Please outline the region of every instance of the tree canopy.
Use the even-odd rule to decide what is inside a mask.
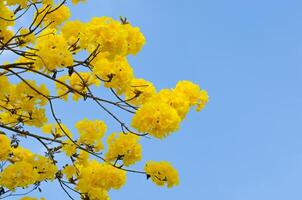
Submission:
[[[142,50],[146,39],[138,27],[134,26],[125,18],[115,19],[108,17],[94,17],[88,22],[70,20],[70,4],[78,4],[81,0],[63,0],[59,1],[49,0],[6,0],[0,2],[0,168],[0,199],[20,194],[22,200],[31,200],[36,198],[27,196],[31,191],[40,190],[40,183],[46,181],[56,181],[70,199],[101,200],[109,199],[108,190],[121,188],[125,184],[127,173],[141,174],[159,186],[173,187],[179,183],[178,171],[168,161],[148,161],[140,171],[130,167],[142,159],[142,146],[139,141],[147,138],[164,139],[179,129],[179,125],[193,106],[198,111],[202,110],[208,101],[207,92],[191,81],[181,80],[172,88],[157,90],[152,82],[136,76],[127,59],[127,55],[135,55]],[[55,101],[63,101],[67,104],[72,101],[93,104],[117,123],[120,128],[112,133],[107,133],[108,125],[101,119],[91,119],[87,115],[75,124],[67,124],[64,119],[57,115]],[[46,152],[43,156],[22,145],[19,138],[37,141]],[[6,51],[18,57],[14,62],[4,60]],[[122,112],[128,113],[130,123],[120,117]],[[103,87],[112,95],[104,95],[99,92]],[[66,157],[63,163],[57,160],[58,154]],[[30,19],[28,25],[20,20],[24,18]],[[113,107],[120,112],[114,112],[109,108]],[[71,126],[76,128],[76,132],[70,130]]]

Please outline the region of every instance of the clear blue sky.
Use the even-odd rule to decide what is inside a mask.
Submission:
[[[181,200],[185,199],[200,200],[302,200],[302,14],[301,10],[302,2],[297,0],[256,0],[252,1],[232,0],[189,0],[185,1],[139,0],[88,0],[88,3],[74,8],[73,18],[88,21],[91,17],[104,15],[114,17],[125,16],[135,25],[140,27],[147,39],[147,43],[142,52],[135,57],[129,58],[137,76],[145,78],[154,82],[158,89],[174,86],[179,79],[190,79],[208,90],[211,99],[206,109],[199,113],[191,112],[181,126],[181,130],[162,141],[143,139],[144,151],[144,159],[169,160],[179,169],[181,182],[178,187],[171,189],[157,187],[140,175],[128,175],[128,184],[121,190],[111,192],[111,199],[140,200],[163,200],[170,199]],[[59,110],[60,114],[67,123],[72,123],[82,117],[103,119],[105,114],[91,106],[78,105],[74,115],[70,112],[75,109]],[[42,188],[46,193],[42,195],[51,200],[68,198],[57,188],[52,186],[47,189],[47,185],[43,184]],[[140,168],[143,163],[134,167]]]

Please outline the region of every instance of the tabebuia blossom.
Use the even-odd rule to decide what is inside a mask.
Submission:
[[[130,133],[125,134],[121,132],[120,134],[113,133],[107,138],[108,148],[108,150],[105,155],[105,158],[107,161],[116,162],[119,160],[122,160],[124,165],[127,166],[131,165],[141,160],[142,156],[142,147],[139,142],[140,139],[139,136],[134,135]]]
[[[172,186],[178,185],[179,181],[178,173],[172,166],[169,162],[163,161],[158,162],[152,161],[148,161],[145,165],[145,171],[147,174],[148,178],[152,178],[150,179],[156,184],[160,186],[165,186],[165,185],[169,188],[174,187]]]
[[[193,107],[198,111],[202,110],[209,101],[208,92],[189,80],[181,80],[171,88],[159,88],[150,80],[136,74],[135,65],[130,62],[142,50],[146,43],[146,39],[141,29],[126,18],[115,19],[108,16],[96,17],[83,21],[73,16],[71,21],[71,6],[80,6],[86,0],[0,0],[0,199],[21,194],[20,200],[45,200],[49,197],[38,198],[35,191],[43,192],[50,182],[57,187],[54,192],[62,190],[58,199],[110,200],[110,190],[118,190],[126,184],[127,174],[135,174],[160,186],[175,187],[181,182],[177,170],[168,161],[147,161],[143,166],[138,164],[144,159],[144,145],[158,139],[163,140],[182,128],[181,124]],[[13,59],[7,59],[2,52],[12,54]]]

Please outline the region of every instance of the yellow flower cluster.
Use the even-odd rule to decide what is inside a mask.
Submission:
[[[21,6],[23,8],[24,8],[28,5],[29,1],[30,0],[6,0],[6,4],[10,6],[17,5],[17,4]]]
[[[80,150],[79,155],[78,154],[77,159],[75,163],[78,168],[80,166],[84,167],[88,165],[89,163],[90,154],[86,151],[82,150]]]
[[[160,186],[168,185],[166,186],[169,188],[178,185],[179,181],[178,173],[177,170],[174,169],[169,162],[163,161],[157,162],[153,161],[149,161],[145,164],[145,168],[144,169],[148,177],[150,177],[153,182]]]
[[[20,8],[25,8],[30,3],[34,3],[39,1],[37,0],[6,0],[6,4],[10,6],[19,5],[22,7]],[[46,5],[53,5],[54,3],[54,1],[52,0],[42,0],[39,2],[41,2]],[[72,0],[70,1],[74,4],[78,4],[80,2],[84,2],[87,0]]]
[[[127,167],[141,160],[142,156],[142,147],[139,142],[140,138],[126,127],[129,132],[112,133],[107,139],[108,151],[104,154],[103,163],[90,159],[90,153],[97,157],[104,148],[102,141],[107,128],[103,121],[83,119],[75,124],[78,134],[78,138],[74,138],[70,130],[63,124],[47,124],[44,107],[50,100],[58,98],[66,100],[71,92],[73,100],[77,101],[82,98],[95,98],[90,91],[90,87],[98,87],[103,82],[104,87],[113,89],[120,97],[117,102],[107,100],[103,101],[121,108],[131,109],[135,112],[130,125],[141,133],[148,133],[152,136],[161,139],[178,130],[180,124],[192,107],[199,111],[207,104],[209,98],[207,92],[195,84],[189,81],[179,81],[174,88],[157,91],[151,82],[144,79],[135,77],[133,70],[128,61],[127,56],[137,54],[145,44],[145,38],[138,27],[134,27],[125,18],[118,21],[108,17],[94,17],[89,22],[73,21],[66,22],[70,17],[70,9],[65,5],[53,0],[6,0],[0,2],[0,17],[11,20],[0,20],[0,43],[7,43],[13,37],[14,15],[13,8],[24,9],[30,4],[35,3],[36,12],[34,16],[35,22],[32,27],[17,29],[16,37],[8,46],[25,49],[24,56],[20,56],[18,70],[23,66],[28,66],[28,71],[38,70],[39,74],[54,81],[58,97],[50,96],[48,90],[45,85],[37,85],[34,81],[26,80],[16,84],[10,83],[5,73],[13,73],[12,68],[3,69],[0,73],[0,123],[23,131],[23,126],[35,126],[41,129],[48,136],[30,135],[44,141],[55,140],[46,144],[50,158],[38,155],[18,145],[18,141],[10,140],[4,133],[0,133],[0,161],[7,162],[0,174],[0,186],[13,191],[19,187],[25,188],[35,183],[60,177],[68,179],[82,195],[82,199],[101,200],[109,200],[108,192],[112,189],[118,189],[125,184]],[[180,183],[177,171],[167,162],[148,161],[143,169],[148,177],[158,185],[172,187]],[[71,159],[72,163],[64,165],[59,172],[50,157],[63,152]],[[69,0],[69,3],[77,4],[86,0]],[[89,54],[85,61],[80,61],[78,57]],[[23,197],[22,200],[37,200],[37,198]],[[123,122],[116,118],[124,128]]]
[[[16,151],[17,152],[16,156],[14,150],[11,158],[12,164],[7,166],[0,174],[0,186],[7,188],[14,191],[17,187],[26,187],[32,184],[46,180],[53,180],[57,171],[57,167],[53,164],[51,160],[42,156],[35,154],[31,153],[27,150],[20,147],[18,147]]]
[[[97,76],[104,80],[104,86],[110,88],[112,88],[116,90],[118,94],[122,94],[130,83],[134,76],[133,71],[131,67],[128,63],[126,58],[121,56],[116,56],[114,59],[110,60],[105,57],[99,57],[95,60],[94,65],[93,71],[95,74]]]
[[[33,168],[34,167],[30,164],[32,163],[24,162],[18,162],[5,168],[5,170],[4,171],[0,173],[0,185],[5,187],[11,190],[13,190],[18,187],[25,187],[32,184],[36,182],[38,174]]]
[[[118,160],[123,160],[123,164],[126,166],[132,165],[136,162],[141,160],[142,156],[142,148],[140,144],[138,143],[140,138],[137,136],[130,133],[125,134],[121,132],[120,134],[112,133],[107,139],[108,147],[108,151],[105,155],[105,159],[108,161],[112,161],[116,162]]]
[[[51,124],[45,124],[41,129],[43,133],[47,134],[51,134],[55,137],[53,138],[58,138],[67,136],[72,137],[72,133],[71,132],[64,124],[60,124],[60,127],[57,123],[53,124],[49,123]]]
[[[50,7],[46,4],[39,9],[38,8],[38,13],[43,13],[38,15],[37,16],[37,12],[34,17],[35,19],[36,17],[36,25],[42,21],[41,25],[42,25],[45,27],[53,28],[57,28],[64,22],[70,18],[70,11],[68,7],[64,5],[53,5]],[[55,9],[55,13],[54,11]],[[46,13],[47,11],[47,15]]]
[[[77,147],[78,146],[69,139],[72,138],[72,134],[68,127],[63,124],[58,125],[57,123],[55,124],[53,124],[49,123],[51,124],[46,124],[41,128],[42,132],[46,134],[50,134],[55,138],[60,138],[65,137],[66,139],[63,144],[62,149],[66,154],[69,157],[76,153]]]
[[[100,80],[99,80],[92,74],[88,72],[81,72],[79,73],[73,73],[69,78],[70,82],[70,86],[75,90],[76,90],[81,93],[84,94],[87,92],[87,87],[91,86],[92,85],[99,86],[100,84]],[[73,98],[75,100],[77,100],[83,96],[77,93],[74,93]]]
[[[66,177],[67,179],[71,179],[77,172],[76,167],[72,165],[68,165],[63,167],[65,168],[62,170],[62,172]]]
[[[20,36],[19,42],[21,47],[23,47],[29,44],[33,44],[35,42],[36,38],[34,34],[35,33],[30,33],[30,31],[28,29],[24,28],[23,27],[20,31],[20,35],[24,35],[21,37]]]
[[[208,103],[208,97],[209,99],[207,92],[204,90],[200,90],[200,87],[197,85],[189,81],[179,81],[176,86],[175,91],[183,94],[188,100],[190,104],[190,106],[197,106],[196,110],[199,111]]]
[[[78,182],[76,188],[80,192],[88,194],[89,199],[94,200],[105,200],[109,199],[108,194],[109,189],[118,189],[125,184],[126,178],[126,172],[118,169],[106,163],[100,163],[94,160],[90,160],[85,167],[79,167],[79,173]]]
[[[8,159],[9,155],[11,152],[11,143],[8,137],[5,135],[0,134],[0,161],[4,161]]]
[[[155,137],[160,138],[160,139],[165,137],[172,132],[176,131],[178,128],[181,120],[176,110],[169,105],[165,103],[158,101],[151,101],[144,104],[143,105],[140,109],[138,109],[132,120],[132,126],[141,132],[146,132]]]
[[[143,35],[137,27],[134,27],[128,23],[122,23],[111,18],[107,17],[101,17],[99,18],[92,18],[90,22],[86,23],[78,21],[70,21],[64,24],[61,30],[61,33],[69,45],[75,47],[71,52],[75,53],[81,50],[86,50],[91,53],[92,52],[99,48],[98,54],[91,63],[93,71],[93,75],[104,81],[104,86],[106,87],[115,89],[118,94],[123,94],[131,82],[134,77],[133,71],[126,58],[127,55],[132,54],[134,55],[139,52],[145,43],[145,39]],[[57,89],[60,94],[66,92],[66,88],[62,88],[62,86],[58,86]]]
[[[34,81],[30,80],[26,80],[27,83],[21,82],[17,84],[13,84],[9,82],[6,76],[0,76],[0,118],[2,123],[11,125],[12,126],[18,122],[22,122],[27,125],[32,126],[41,127],[47,120],[45,113],[45,109],[40,107],[46,105],[47,99],[43,96],[48,96],[49,92],[46,86],[43,84],[39,86]]]
[[[5,5],[4,1],[0,1],[0,17],[2,18],[0,21],[0,41],[4,42],[4,43],[8,41],[13,35],[13,32],[7,28],[14,25],[14,21],[12,19],[15,17],[13,12]],[[7,20],[2,20],[5,19]]]
[[[0,4],[0,16],[5,19],[7,20],[0,20],[0,29],[5,28],[9,26],[13,26],[14,25],[14,21],[11,19],[14,19],[14,13],[6,6],[4,1],[1,1]]]
[[[62,149],[68,157],[72,156],[77,153],[77,148],[81,145],[85,145],[91,148],[96,152],[100,151],[104,148],[101,140],[105,133],[107,128],[105,123],[103,121],[97,120],[92,120],[84,119],[82,120],[77,122],[75,126],[78,130],[79,135],[79,139],[77,141],[73,142],[70,140],[73,136],[70,130],[64,124],[60,124],[60,126],[57,124],[46,124],[40,129],[46,134],[52,134],[54,138],[58,138],[67,137],[63,144]]]
[[[135,54],[140,51],[142,47],[145,43],[145,39],[143,35],[140,31],[138,27],[134,27],[128,23],[129,24],[121,24],[120,22],[108,17],[104,17],[96,18],[97,17],[91,19],[91,21],[87,23],[83,23],[78,21],[72,21],[65,24],[62,29],[62,33],[67,40],[71,40],[73,42],[79,40],[79,45],[81,49],[86,49],[90,52],[94,51],[98,46],[100,46],[102,54],[112,58],[117,55],[125,56],[129,54]]]
[[[57,79],[58,82],[55,83],[56,91],[58,96],[65,101],[69,100],[68,99],[68,94],[70,91],[70,89],[64,85],[62,84],[67,84],[69,86],[68,82],[69,82],[70,77],[68,76],[62,76],[58,78]],[[74,97],[73,99],[78,99],[78,97]],[[74,93],[75,96],[76,94],[76,96],[79,94]]]
[[[54,0],[41,0],[41,2],[45,5],[53,5],[54,4]],[[35,0],[32,2],[37,2],[37,0]]]
[[[56,30],[48,29],[42,32],[43,36],[39,37],[36,42],[38,44],[34,47],[39,50],[35,52],[37,56],[34,66],[38,69],[47,72],[53,72],[58,69],[63,68],[64,68],[73,64],[73,58],[71,53],[68,49],[69,47],[64,37],[61,35],[56,34]]]
[[[62,83],[61,83],[57,82],[55,83],[57,92],[58,97],[59,96],[66,101],[68,100],[68,93],[71,92],[73,93],[73,97],[72,95],[73,100],[77,101],[81,98],[87,93],[87,87],[94,85],[94,86],[98,86],[100,85],[100,81],[94,74],[87,72],[80,72],[78,73],[74,73],[70,76],[65,75],[58,78],[58,81],[62,82]],[[73,89],[71,89],[62,84],[63,83],[66,84]]]
[[[13,6],[18,5],[22,8],[28,7],[27,6],[31,3],[42,2],[42,3],[47,5],[47,4],[51,5],[53,4],[53,0],[40,0],[42,1],[34,0],[7,0],[5,1],[8,6]]]
[[[165,103],[169,105],[176,110],[180,118],[182,119],[185,117],[189,110],[190,106],[189,102],[186,96],[181,93],[175,91],[175,90],[168,89],[164,89],[152,97],[153,99],[151,100],[156,101],[160,101]]]
[[[1,29],[1,26],[0,28],[0,41],[2,41],[4,43],[8,42],[13,36],[13,34],[14,36],[13,31],[6,29]]]
[[[66,40],[70,46],[77,43],[78,47],[84,48],[83,44],[85,44],[87,45],[85,41],[87,40],[86,37],[88,37],[83,32],[86,26],[86,24],[78,20],[74,20],[76,21],[68,21],[65,23],[64,24],[61,29],[61,32],[63,36]]]
[[[141,79],[133,78],[130,83],[125,92],[126,101],[134,105],[136,105],[138,106],[143,104],[149,100],[156,92],[156,90],[152,83],[143,79]]]
[[[143,35],[138,27],[133,27],[128,23],[129,24],[125,24],[124,26],[128,33],[127,32],[128,50],[128,54],[132,54],[135,55],[140,51],[142,47],[145,43],[145,39]]]
[[[55,138],[61,138],[65,137],[66,139],[63,144],[62,149],[65,153],[69,157],[76,153],[77,147],[78,146],[69,139],[72,138],[72,134],[71,132],[66,125],[62,124],[60,124],[60,125],[56,123],[55,124],[49,123],[51,124],[46,124],[41,128],[42,132],[46,134],[50,134]]]
[[[62,149],[65,153],[66,155],[70,157],[74,155],[75,153],[76,155],[77,149],[77,144],[72,142],[70,139],[68,139],[65,141],[64,142]]]
[[[28,161],[28,158],[32,158],[33,157],[33,153],[31,151],[20,146],[17,147],[19,148],[12,148],[12,154],[13,156],[9,158],[12,163],[16,163],[22,161]]]
[[[172,132],[177,130],[182,119],[184,119],[190,108],[190,106],[197,106],[197,111],[200,111],[205,105],[208,101],[208,96],[206,90],[200,90],[199,86],[189,81],[179,81],[174,89],[164,89],[157,93],[152,95],[137,111],[132,120],[132,126],[140,132],[146,132],[155,137],[160,138],[164,138]]]
[[[91,120],[85,119],[76,123],[76,125],[75,125],[78,130],[80,137],[78,141],[79,143],[87,145],[94,146],[96,151],[99,151],[103,149],[103,145],[101,140],[105,133],[107,128],[105,123],[103,121],[97,120]]]

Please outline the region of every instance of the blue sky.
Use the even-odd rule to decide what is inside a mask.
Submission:
[[[118,19],[119,16],[126,16],[132,24],[140,27],[147,40],[146,45],[138,55],[129,59],[137,75],[151,81],[159,88],[174,87],[178,80],[187,79],[199,84],[202,88],[207,89],[211,98],[207,107],[201,113],[191,112],[181,126],[180,130],[163,141],[142,139],[144,147],[144,161],[151,159],[171,161],[179,171],[181,182],[179,186],[172,189],[156,187],[143,176],[128,174],[128,184],[121,190],[111,192],[111,199],[142,199],[149,200],[153,199],[234,200],[302,200],[302,72],[302,2],[297,0],[256,0],[252,1],[228,0],[147,1],[143,0],[88,0],[87,3],[73,8],[73,19],[81,19],[87,21],[94,16],[110,16]],[[74,104],[69,108],[58,102],[58,113],[69,125],[84,117],[109,120],[101,111],[90,105]],[[50,200],[68,198],[53,184],[43,184],[44,197]],[[143,167],[143,163],[135,166],[137,168]],[[116,125],[112,125],[112,132]]]

